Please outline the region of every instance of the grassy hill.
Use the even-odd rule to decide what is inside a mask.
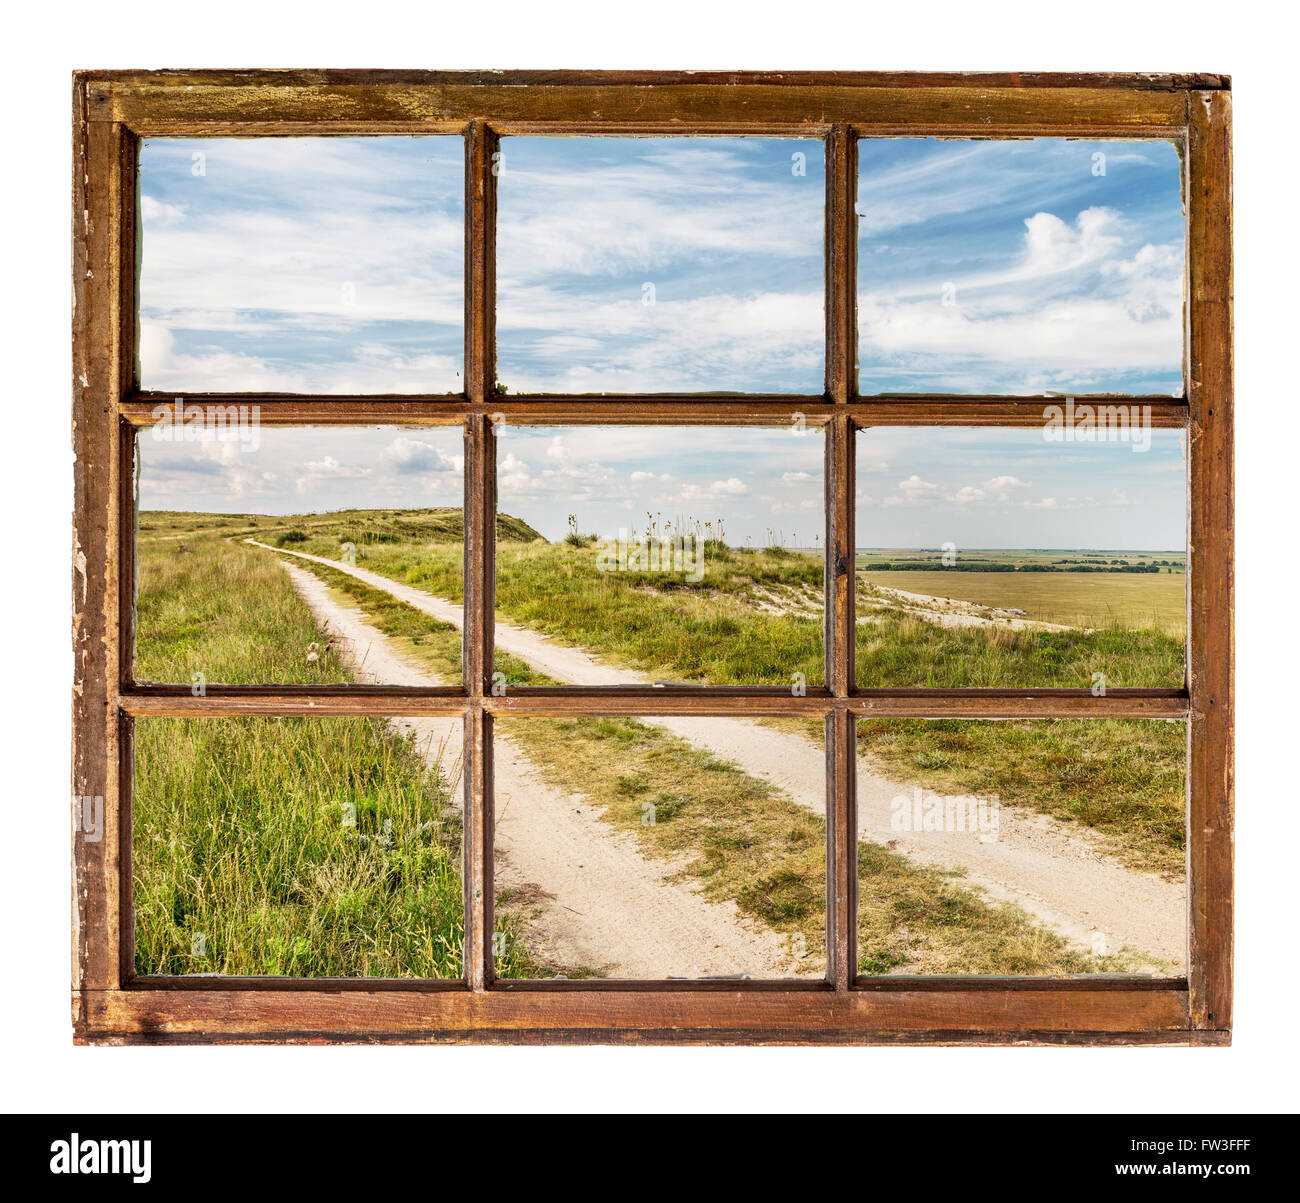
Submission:
[[[228,538],[252,537],[264,542],[280,545],[285,536],[296,532],[305,538],[288,540],[302,543],[309,537],[337,543],[374,544],[410,542],[461,542],[463,535],[462,509],[444,507],[425,509],[358,509],[296,515],[220,514],[154,510],[140,512],[138,529],[141,542],[185,535],[215,534]],[[523,520],[504,514],[497,514],[497,540],[507,542],[530,542],[543,537]]]

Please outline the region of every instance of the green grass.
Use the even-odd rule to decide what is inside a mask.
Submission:
[[[497,601],[500,616],[657,678],[701,683],[788,686],[797,672],[814,687],[823,681],[822,628],[815,607],[822,580],[821,556],[784,548],[740,549],[709,542],[704,580],[694,585],[679,575],[597,571],[597,549],[585,537],[550,545],[517,517],[498,516]],[[1099,672],[1110,687],[1178,687],[1184,680],[1184,647],[1176,626],[1182,574],[916,571],[879,574],[895,587],[970,600],[1027,609],[1048,621],[1085,616],[1094,630],[1016,632],[1005,628],[945,627],[917,618],[898,605],[859,610],[873,620],[857,628],[858,682],[862,687],[1092,687]],[[173,538],[186,522],[274,544],[284,537],[306,536],[292,548],[338,560],[351,542],[359,565],[455,602],[463,598],[460,513],[454,509],[419,511],[363,511],[276,517],[144,514],[153,538]],[[991,562],[1055,562],[1063,558],[1135,560],[1137,553],[979,552]],[[868,572],[860,584],[860,604],[873,595]],[[864,564],[885,553],[861,553]],[[772,603],[789,613],[763,612]]]
[[[1131,629],[1117,624],[1093,630],[1014,630],[1004,627],[946,627],[909,614],[897,607],[867,610],[873,620],[856,625],[857,683],[862,688],[920,687],[937,688],[1092,688],[1102,673],[1107,687],[1180,687],[1184,681],[1184,642],[1157,629]]]
[[[877,843],[858,842],[859,913],[858,922],[858,972],[866,976],[890,973],[1041,976],[1131,972],[1135,963],[1124,953],[1100,957],[1077,951],[1048,929],[1034,924],[1019,906],[994,904],[960,883],[960,877],[934,868],[915,866]]]
[[[136,674],[139,680],[191,684],[293,684],[346,681],[348,676],[281,567],[263,550],[202,535],[181,541],[141,542],[137,615]],[[317,661],[308,661],[310,644],[318,644]],[[194,674],[201,674],[204,682],[193,682]]]
[[[136,721],[132,842],[137,972],[410,977],[458,977],[463,929],[460,829],[443,766],[427,766],[410,740],[380,721],[360,719],[158,719]],[[350,680],[272,554],[188,530],[183,539],[142,541],[137,622],[139,675],[186,682],[197,671],[209,682],[302,682],[312,670],[323,680]],[[510,972],[538,973],[517,936],[517,916],[507,909],[498,918],[504,939],[498,966]],[[317,665],[307,666],[304,651],[314,641],[323,647]]]
[[[449,804],[448,784],[440,773],[427,771],[414,748],[377,719],[156,719],[137,723],[134,845],[137,972],[452,978],[460,976],[463,929],[459,818]]]
[[[871,718],[857,722],[858,755],[873,772],[904,785],[920,787],[942,795],[997,797],[1001,805],[1019,807],[1089,828],[1101,836],[1107,851],[1128,866],[1179,881],[1185,876],[1186,816],[1186,730],[1183,721],[1120,719],[991,721]],[[822,719],[779,718],[758,720],[764,724],[814,740],[822,739]]]
[[[617,664],[653,673],[657,678],[712,683],[789,685],[794,672],[802,672],[810,685],[823,680],[822,630],[820,620],[758,614],[746,596],[755,583],[808,582],[820,588],[821,564],[809,557],[715,550],[700,587],[657,574],[598,572],[594,548],[567,544],[505,542],[497,547],[497,606],[503,618],[530,627],[558,641],[595,650]],[[368,569],[455,601],[461,600],[460,549],[432,544],[358,548],[357,562]],[[317,553],[339,558],[337,548]]]

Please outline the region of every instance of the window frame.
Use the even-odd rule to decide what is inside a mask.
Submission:
[[[1233,613],[1231,150],[1230,82],[1223,75],[293,71],[76,72],[73,79],[73,438],[74,452],[73,1016],[75,1040],[85,1043],[289,1042],[1102,1043],[1228,1044],[1232,1001]],[[1182,160],[1187,239],[1183,397],[1107,397],[1151,406],[1152,424],[1188,432],[1187,670],[1183,689],[930,690],[857,688],[854,669],[854,432],[872,426],[1040,427],[1050,397],[858,394],[856,382],[856,139],[888,136],[1157,138],[1173,140]],[[379,686],[212,686],[199,698],[183,686],[137,685],[132,674],[135,435],[176,397],[140,390],[136,363],[137,157],[144,137],[454,134],[465,138],[465,392],[462,396],[185,394],[187,404],[257,404],[267,425],[463,425],[466,434],[464,688],[418,690]],[[602,714],[822,715],[827,747],[827,975],[825,981],[505,981],[492,979],[492,726],[496,716]],[[492,695],[496,424],[756,424],[788,421],[793,410],[826,431],[826,684],[799,698],[780,688],[717,687],[521,689]],[[135,977],[133,964],[130,855],[133,722],[151,716],[459,714],[464,719],[466,978],[456,981]],[[1169,979],[856,977],[855,722],[874,716],[993,718],[1124,717],[1188,719],[1188,975]],[[508,134],[817,136],[826,142],[826,385],[822,395],[497,395],[494,369],[496,147]],[[103,839],[80,835],[76,809],[84,797],[103,798]]]

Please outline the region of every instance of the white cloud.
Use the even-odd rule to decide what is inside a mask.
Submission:
[[[334,362],[293,362],[276,361],[226,347],[211,333],[212,343],[200,343],[190,350],[178,349],[176,337],[165,321],[142,318],[140,324],[141,378],[146,387],[171,392],[234,391],[285,393],[308,392],[361,394],[380,391],[403,393],[437,392],[448,387],[448,380],[458,389],[459,361],[448,355],[406,355],[373,341],[343,348],[350,358]]]
[[[1090,264],[1099,263],[1117,253],[1122,245],[1120,214],[1106,207],[1092,207],[1080,212],[1072,226],[1050,212],[1038,212],[1026,220],[1025,255],[1023,262],[1010,272],[992,278],[988,283],[1002,283],[1076,271]],[[973,284],[980,287],[978,278]]]
[[[745,496],[750,492],[749,486],[737,477],[732,477],[725,480],[716,480],[707,486],[692,484],[687,485],[680,491],[681,500],[690,501],[714,500],[719,498]]]
[[[770,143],[651,141],[638,145],[625,142],[601,156],[575,144],[522,145],[513,160],[508,146],[502,174],[498,247],[498,347],[501,378],[513,391],[689,391],[704,388],[770,389],[795,392],[820,390],[822,339],[820,148],[811,142],[798,144],[809,157],[809,176],[792,178],[788,153],[771,158]],[[653,285],[654,304],[646,304],[645,284]]]
[[[155,223],[174,222],[184,218],[184,209],[179,206],[160,201],[150,195],[142,194],[140,198],[140,213],[142,221]]]
[[[304,465],[304,472],[297,482],[298,492],[305,492],[313,485],[323,480],[353,479],[371,476],[371,469],[359,465],[342,463],[331,455],[325,455],[321,460],[309,461]]]
[[[985,486],[989,494],[996,500],[1000,502],[1011,502],[1019,499],[1023,491],[1031,487],[1033,482],[1023,481],[1011,475],[999,475],[989,480]]]
[[[440,448],[426,441],[399,436],[382,452],[381,458],[393,471],[406,474],[455,472],[460,470],[463,457],[451,457]]]
[[[904,480],[899,482],[898,487],[905,499],[909,502],[915,502],[931,498],[938,494],[939,487],[936,483],[923,480],[920,476],[914,474]]]
[[[1136,155],[1105,151],[1114,179],[1093,177],[1088,146],[1043,141],[1010,148],[991,144],[953,148],[939,146],[865,159],[860,190],[867,215],[860,224],[864,265],[859,300],[863,391],[904,388],[954,392],[1177,391],[1181,363],[1183,249],[1176,165],[1167,147]],[[882,240],[882,232],[928,222],[933,226],[900,234],[896,249]],[[1161,181],[1165,194],[1128,190],[1134,178]],[[1019,207],[1021,234],[1013,243],[1009,216]]]

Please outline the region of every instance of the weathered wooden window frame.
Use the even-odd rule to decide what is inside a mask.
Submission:
[[[1232,985],[1232,335],[1230,86],[1221,76],[252,71],[248,72],[79,72],[74,78],[74,224],[73,437],[75,453],[73,798],[103,797],[103,839],[74,838],[74,1032],[83,1042],[486,1041],[813,1043],[940,1042],[1228,1043]],[[1183,689],[926,690],[857,688],[854,669],[854,431],[869,426],[1040,426],[1047,397],[858,395],[855,376],[857,138],[901,136],[1170,138],[1182,154],[1187,225],[1184,398],[1137,397],[1156,424],[1188,431],[1188,665]],[[267,424],[463,424],[466,448],[464,689],[421,689],[373,686],[213,687],[196,699],[183,687],[138,686],[132,678],[134,436],[172,396],[140,391],[136,368],[136,168],[144,137],[457,134],[465,139],[465,392],[462,396],[185,394],[193,403],[257,403]],[[492,724],[495,716],[591,714],[805,714],[825,717],[828,777],[827,979],[813,982],[512,982],[492,979]],[[826,431],[826,685],[795,699],[787,690],[755,688],[551,688],[491,696],[496,422],[676,424],[784,422],[796,409]],[[466,976],[457,982],[135,977],[133,965],[130,854],[131,724],[151,716],[461,714],[465,726]],[[1188,719],[1189,975],[1170,979],[856,978],[855,720],[880,715],[965,718],[1128,717]],[[501,396],[494,391],[495,149],[502,134],[797,134],[826,140],[826,389],[821,396]]]

